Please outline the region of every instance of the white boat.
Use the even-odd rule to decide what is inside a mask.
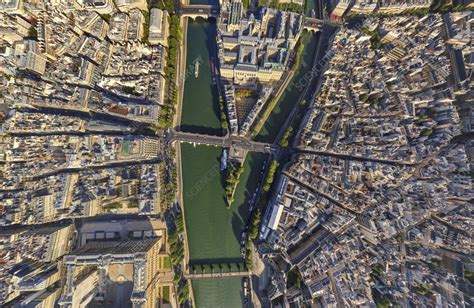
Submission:
[[[211,57],[210,62],[211,71],[212,79],[212,84],[215,85],[216,85],[216,73],[214,64],[214,60],[213,57]]]
[[[221,157],[220,164],[221,171],[226,170],[227,168],[227,159],[228,155],[227,154],[227,150],[225,149],[223,149],[223,152]]]
[[[198,78],[199,74],[199,68],[200,64],[199,61],[196,61],[195,64],[195,77]]]

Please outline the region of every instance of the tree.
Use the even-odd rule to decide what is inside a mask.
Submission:
[[[289,142],[289,140],[293,132],[293,127],[291,126],[289,126],[286,130],[280,141],[279,140],[279,145],[283,147],[287,147]]]
[[[250,240],[247,240],[245,243],[245,264],[247,268],[247,269],[251,271],[253,268],[253,255],[252,244]]]
[[[252,218],[251,224],[249,230],[249,235],[250,239],[254,240],[257,238],[258,234],[259,226],[261,219],[261,210],[259,209],[257,209],[253,217]]]
[[[221,123],[222,128],[227,130],[228,128],[227,116],[224,107],[224,101],[222,96],[219,96],[218,102],[219,104],[220,113]]]
[[[175,111],[175,107],[177,103],[178,93],[178,88],[176,82],[177,70],[177,53],[179,48],[182,35],[179,23],[179,19],[176,15],[172,15],[169,19],[170,25],[170,32],[168,38],[168,43],[167,64],[165,68],[165,80],[167,97],[165,98],[164,105],[160,112],[160,118],[158,123],[161,127],[168,128],[172,127],[172,122]]]
[[[178,290],[179,303],[183,303],[188,299],[189,295],[189,289],[187,281],[183,286],[181,286]]]
[[[279,165],[278,161],[276,160],[272,160],[272,161],[270,164],[269,169],[266,176],[265,180],[265,184],[263,185],[262,189],[267,192],[269,191],[273,182],[276,171]]]
[[[181,213],[178,213],[176,216],[175,220],[174,220],[177,232],[182,233],[184,230],[184,221]]]
[[[234,202],[234,198],[232,196],[235,188],[238,184],[240,180],[239,179],[244,169],[240,164],[231,162],[229,164],[227,169],[226,184],[225,188],[226,192],[226,196],[228,207],[227,205],[228,209],[233,202]]]

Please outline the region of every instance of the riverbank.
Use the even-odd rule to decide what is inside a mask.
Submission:
[[[188,17],[180,17],[180,26],[182,30],[182,39],[179,53],[178,70],[178,103],[173,125],[175,127],[179,127],[181,123],[182,113],[182,107],[184,94],[184,90],[185,78],[182,78],[182,76],[185,76],[185,66],[187,58],[187,39]]]
[[[286,89],[268,117],[267,120],[255,138],[256,141],[272,143],[274,142],[280,130],[297,101],[301,92],[303,91],[303,87],[300,86],[300,82],[310,70],[312,66],[314,55],[316,51],[317,43],[316,34],[309,32],[305,32],[301,35],[302,43],[305,45],[300,59],[300,65],[296,70],[294,75]]]

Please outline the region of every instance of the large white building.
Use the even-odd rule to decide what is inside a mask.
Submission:
[[[268,8],[264,8],[255,15],[251,14],[247,16],[243,11],[243,6],[240,0],[234,0],[224,4],[221,8],[221,15],[219,22],[218,48],[220,73],[223,78],[238,84],[268,83],[279,80],[285,71],[291,52],[297,41],[302,29],[302,16],[296,13],[286,12]]]
[[[17,61],[17,65],[20,70],[25,70],[42,75],[45,72],[47,59],[41,54],[37,52],[38,47],[36,41],[30,40],[15,44],[15,54]]]
[[[1,1],[0,2],[0,12],[15,13],[23,13],[23,1],[19,0],[3,0]]]
[[[112,13],[114,8],[114,4],[113,0],[77,0],[76,2],[78,6],[82,9],[96,11],[97,13],[104,14],[110,14]]]
[[[2,39],[12,44],[17,41],[21,40],[28,35],[28,31],[31,25],[25,20],[18,16],[14,17],[6,14],[0,14],[0,40]]]
[[[151,44],[158,44],[167,45],[168,29],[168,13],[156,8],[150,9],[150,18],[149,35],[148,39]]]
[[[92,241],[65,257],[66,273],[66,283],[59,301],[60,307],[85,307],[89,304],[102,305],[109,303],[112,307],[116,307],[122,303],[130,301],[134,307],[152,308],[158,305],[159,296],[157,289],[159,278],[158,270],[160,261],[159,252],[164,242],[159,238],[149,239],[121,241]]]

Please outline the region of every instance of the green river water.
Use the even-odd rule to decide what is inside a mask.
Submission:
[[[240,239],[248,213],[248,205],[257,184],[259,174],[265,159],[265,154],[252,153],[248,155],[244,165],[244,172],[241,177],[241,181],[235,193],[235,200],[231,208],[227,210],[224,198],[224,192],[219,164],[221,149],[216,147],[206,146],[194,146],[190,144],[183,144],[181,148],[182,156],[184,200],[186,224],[189,244],[190,264],[200,264],[217,263],[222,264],[239,263],[243,261],[240,254]],[[197,307],[222,307],[220,303],[226,303],[226,307],[241,307],[241,299],[242,283],[240,278],[227,278],[225,279],[217,279],[195,280],[192,284]]]
[[[190,264],[219,263],[237,263],[243,261],[240,254],[240,239],[248,214],[248,207],[256,188],[263,163],[267,158],[265,154],[249,153],[244,164],[244,170],[235,194],[235,200],[231,208],[227,210],[224,195],[223,179],[220,169],[221,148],[202,145],[181,144],[181,154],[183,185],[183,191],[186,225],[189,243]],[[198,18],[197,21],[188,20],[187,39],[187,57],[186,70],[191,70],[186,75],[182,110],[181,129],[185,131],[213,134],[221,134],[216,88],[212,84],[210,60],[214,56],[216,26]],[[242,278],[226,278],[224,279],[203,279],[191,281],[196,307],[241,307]],[[275,137],[299,94],[292,86],[278,103],[258,137],[261,140],[269,140]],[[304,34],[303,39],[307,41],[301,62],[303,69],[308,66],[310,56],[315,49],[311,34]],[[200,59],[199,74],[196,79],[194,72],[196,59]],[[293,79],[306,73],[307,69],[303,71],[298,70]],[[206,0],[191,3],[206,3]]]
[[[204,145],[196,146],[189,144],[182,144],[181,148],[185,215],[188,238],[189,242],[190,264],[217,263],[239,263],[243,261],[240,254],[240,239],[248,214],[248,206],[255,189],[266,155],[257,153],[250,153],[245,161],[244,170],[235,194],[235,200],[231,209],[227,209],[224,197],[225,193],[220,170],[220,157],[223,149]],[[198,78],[193,74],[188,73],[186,78],[181,125],[181,130],[213,134],[221,133],[220,128],[220,121],[216,112],[217,104],[217,90],[212,86],[209,59],[213,56],[215,40],[215,26],[199,19],[195,21],[189,20],[187,32],[187,69],[194,68],[193,61],[197,58],[201,59]],[[242,278],[226,278],[224,279],[208,279],[192,281],[193,291],[197,307],[241,307]]]
[[[199,18],[195,21],[188,19],[187,40],[187,50],[185,72],[184,76],[185,80],[182,110],[181,126],[181,130],[195,132],[211,134],[215,135],[222,134],[219,113],[218,99],[216,87],[212,83],[211,70],[210,61],[211,57],[215,58],[216,32],[216,25],[205,22],[203,18]],[[196,78],[195,71],[197,67],[199,72]]]

